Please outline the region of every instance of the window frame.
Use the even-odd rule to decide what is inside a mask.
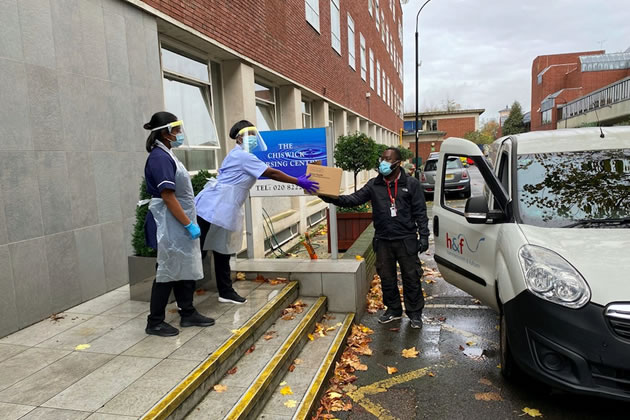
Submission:
[[[356,72],[356,39],[355,24],[349,12],[347,15],[347,32],[348,38],[347,42],[348,46],[348,63],[351,68]]]
[[[331,45],[334,50],[341,56],[341,23],[340,4],[340,0],[330,0],[330,5],[331,37]],[[334,21],[333,16],[336,16],[336,22]],[[335,28],[338,31],[335,34]]]
[[[368,82],[368,73],[367,75],[368,70],[367,57],[366,42],[365,38],[362,33],[359,33],[360,45],[360,59],[361,77],[364,81]]]
[[[273,123],[274,127],[270,127],[270,131],[275,131],[281,129],[280,125],[277,88],[261,80],[255,79],[255,85],[257,85],[268,89],[272,94],[274,100],[268,100],[261,98],[257,97],[254,90],[255,102],[257,110],[259,105],[263,107],[269,107],[274,109],[271,115],[273,119]]]
[[[377,70],[376,73],[377,83],[377,87],[376,91],[378,96],[380,97],[381,95],[382,90],[381,87],[381,68],[380,63],[377,59],[376,61]]]
[[[302,99],[301,104],[302,102],[302,128],[312,128],[313,126],[312,111],[312,102],[307,100]],[[307,125],[307,121],[308,119],[308,123]]]
[[[319,4],[319,0],[305,0],[305,18],[307,23],[315,30],[320,34],[320,17]],[[309,9],[312,13],[312,15],[309,15]]]
[[[375,87],[375,75],[376,77],[375,70],[376,72],[375,65],[375,58],[374,53],[372,49],[369,49],[370,67],[370,87],[372,90],[376,90]]]

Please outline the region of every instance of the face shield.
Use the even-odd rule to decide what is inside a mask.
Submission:
[[[242,146],[245,151],[252,152],[263,152],[267,150],[267,147],[263,139],[258,130],[253,126],[242,128],[238,133],[238,136],[242,137]]]
[[[167,128],[169,133],[173,136],[175,136],[175,140],[171,140],[171,147],[178,147],[186,143],[186,137],[184,129],[183,120],[179,120],[159,127],[154,128],[152,131],[157,131],[162,129]]]

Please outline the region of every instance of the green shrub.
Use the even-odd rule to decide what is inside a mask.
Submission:
[[[337,213],[371,213],[372,211],[371,202],[370,202],[354,207],[338,207],[337,209]]]

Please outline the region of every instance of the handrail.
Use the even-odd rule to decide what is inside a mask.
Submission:
[[[561,113],[560,120],[571,118],[591,111],[630,99],[630,76],[616,82],[567,103],[560,107]]]

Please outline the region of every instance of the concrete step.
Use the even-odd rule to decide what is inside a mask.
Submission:
[[[310,419],[318,406],[320,398],[328,385],[328,379],[333,372],[335,364],[345,347],[346,338],[350,332],[354,318],[354,314],[334,313],[327,313],[320,322],[323,327],[323,334],[313,333],[313,340],[309,340],[293,362],[294,368],[286,371],[279,384],[260,411],[257,420],[267,420],[290,419],[301,420]],[[285,395],[287,385],[293,394]]]
[[[231,336],[226,340],[181,382],[175,387],[142,417],[143,420],[163,420],[168,419],[179,420],[184,418],[205,397],[208,392],[243,355],[281,315],[285,308],[298,297],[298,282],[290,282],[275,294],[267,296],[269,300],[259,311],[241,314],[240,305],[233,308],[235,320],[238,315],[247,322],[235,321]]]
[[[219,382],[219,386],[225,386],[223,393],[212,390],[192,409],[186,418],[188,420],[238,419],[253,418],[261,411],[266,401],[277,387],[288,368],[309,339],[307,335],[314,330],[316,322],[323,316],[326,308],[326,297],[310,298],[305,297],[294,302],[293,306],[304,305],[299,313],[291,312],[286,316],[279,316],[254,344],[253,350],[245,352],[236,363],[230,364],[228,372]]]

